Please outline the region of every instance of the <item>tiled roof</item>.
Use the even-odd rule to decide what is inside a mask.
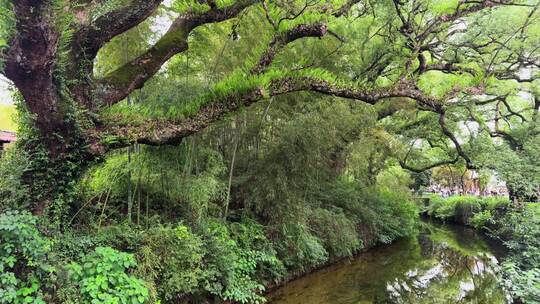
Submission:
[[[0,142],[12,142],[16,140],[16,133],[7,131],[0,131]]]

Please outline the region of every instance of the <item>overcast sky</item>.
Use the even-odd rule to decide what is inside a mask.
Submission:
[[[0,104],[11,104],[12,102],[11,97],[11,93],[8,89],[8,84],[7,79],[0,75]]]

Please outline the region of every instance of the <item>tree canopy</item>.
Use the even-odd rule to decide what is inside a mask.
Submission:
[[[470,169],[488,165],[476,151],[480,145],[495,145],[495,149],[508,149],[517,163],[531,167],[528,157],[538,144],[538,110],[540,106],[538,80],[540,28],[537,1],[518,0],[372,1],[136,1],[10,1],[4,0],[1,6],[2,28],[0,39],[2,71],[19,90],[25,107],[35,122],[40,139],[51,159],[64,159],[73,145],[82,146],[78,159],[93,160],[109,151],[136,143],[151,145],[174,145],[228,114],[262,100],[283,95],[302,94],[326,95],[371,105],[376,108],[381,125],[402,145],[398,158],[403,168],[418,172],[437,166],[462,162]]]

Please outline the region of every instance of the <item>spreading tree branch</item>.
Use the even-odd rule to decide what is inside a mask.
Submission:
[[[177,122],[150,119],[141,124],[131,125],[116,121],[108,122],[101,130],[97,130],[93,136],[95,138],[97,134],[103,133],[118,139],[113,144],[106,146],[97,139],[93,149],[97,154],[101,154],[110,149],[124,147],[135,142],[150,145],[175,145],[180,143],[182,139],[198,132],[227,114],[266,98],[301,91],[313,92],[374,104],[389,98],[403,97],[412,99],[436,112],[441,110],[440,101],[425,94],[407,82],[403,81],[389,87],[374,89],[367,89],[347,87],[336,85],[324,80],[316,79],[309,77],[293,77],[287,76],[274,79],[267,86],[257,86],[243,93],[232,93],[217,100],[210,101],[200,108],[195,115]]]
[[[105,43],[109,42],[113,38],[140,24],[152,14],[164,0],[133,0],[130,4],[117,9],[103,15],[86,25],[81,27],[75,36],[78,43],[81,44],[81,49],[86,53],[87,59],[92,60]],[[80,21],[85,22],[91,12],[81,12]]]
[[[302,38],[313,37],[322,37],[329,34],[335,37],[343,43],[343,39],[333,32],[328,30],[327,24],[323,22],[317,22],[310,24],[299,24],[288,30],[283,32],[278,32],[273,38],[255,66],[251,70],[251,74],[261,74],[271,65],[277,54],[281,51],[290,43]],[[335,17],[340,17],[347,14],[354,5],[362,1],[360,0],[348,0],[344,5],[331,14]],[[293,17],[279,20],[277,24],[270,18],[266,4],[262,5],[265,11],[266,17],[273,27],[277,30],[281,21],[288,19],[295,19],[310,5],[307,2],[303,9]],[[362,14],[364,14],[366,10],[363,11]]]
[[[278,33],[269,44],[267,49],[260,58],[256,66],[252,68],[251,73],[254,74],[260,74],[265,71],[272,62],[277,54],[288,44],[302,38],[311,37],[323,37],[328,31],[326,23],[315,23],[313,24],[300,24],[282,33]]]
[[[426,165],[422,167],[415,167],[410,165],[406,163],[406,160],[399,160],[400,166],[404,169],[417,173],[421,173],[428,170],[441,166],[446,165],[458,163],[459,157],[455,158],[450,160],[444,160],[438,161],[428,165]]]
[[[360,0],[348,0],[345,4],[336,10],[333,15],[336,17],[340,17],[348,14],[353,6],[362,1]],[[364,6],[364,10],[361,13],[361,15],[365,14],[365,13],[367,10]]]
[[[452,63],[435,63],[433,64],[429,64],[425,65],[422,71],[422,72],[431,71],[440,71],[446,73],[452,73],[456,72],[461,73],[467,73],[472,75],[476,75],[477,73],[474,69],[465,67],[458,66]]]
[[[168,61],[171,57],[188,49],[188,36],[192,30],[201,25],[211,23],[219,22],[236,17],[241,11],[257,2],[257,0],[238,0],[237,2],[227,7],[221,8],[215,8],[203,13],[186,13],[176,18],[166,33],[146,52],[137,58],[107,75],[102,79],[97,80],[98,92],[98,97],[104,104],[111,105],[122,100],[135,90],[142,87],[144,83],[156,74],[164,63]]]
[[[439,113],[439,124],[442,130],[443,134],[447,137],[452,141],[459,156],[463,158],[465,160],[467,168],[470,169],[475,169],[475,166],[474,166],[472,161],[468,155],[465,152],[462,147],[457,138],[453,133],[448,127],[446,123],[446,113],[443,111]]]
[[[424,30],[416,36],[416,41],[422,42],[432,33],[438,30],[439,26],[453,22],[459,19],[480,11],[486,9],[495,7],[503,5],[508,5],[512,4],[513,0],[486,0],[476,1],[460,0],[456,11],[450,14],[445,14],[431,20],[427,24]],[[462,6],[464,5],[467,5],[464,9]],[[472,5],[468,5],[467,4],[475,3]]]

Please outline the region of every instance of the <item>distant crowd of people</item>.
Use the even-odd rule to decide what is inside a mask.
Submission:
[[[504,186],[492,187],[492,188],[480,190],[479,188],[475,188],[463,189],[463,187],[450,187],[438,185],[431,185],[426,188],[426,192],[433,193],[437,193],[443,197],[447,197],[455,195],[466,195],[489,196],[504,196],[508,195],[508,189]]]

